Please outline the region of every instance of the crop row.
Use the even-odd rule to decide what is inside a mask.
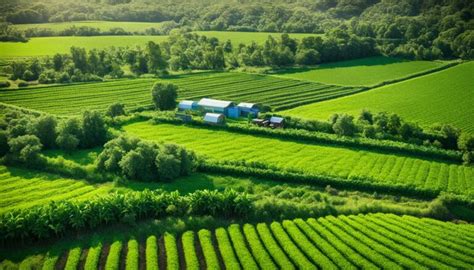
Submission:
[[[452,223],[388,214],[370,214],[368,215],[329,217],[305,220],[297,219],[292,221],[274,222],[270,224],[261,223],[255,226],[250,224],[241,225],[233,224],[226,228],[221,227],[213,231],[203,229],[198,232],[187,231],[180,235],[166,233],[160,237],[150,236],[144,241],[131,240],[127,242],[118,240],[111,244],[101,243],[87,249],[76,247],[59,255],[47,254],[44,258],[43,270],[61,267],[65,261],[64,269],[82,268],[87,270],[100,269],[118,269],[120,265],[125,265],[126,269],[137,269],[143,266],[148,270],[157,269],[293,269],[338,269],[380,269],[466,269],[474,267],[473,240],[468,233],[474,229],[474,225],[459,225]],[[440,232],[447,229],[447,238],[443,238]],[[140,247],[146,252],[139,253]]]
[[[124,126],[124,130],[143,139],[163,141],[169,143],[174,143],[195,151],[198,155],[205,156],[211,160],[258,162],[283,170],[290,170],[309,175],[321,175],[357,181],[364,181],[390,185],[397,185],[412,186],[422,189],[439,190],[462,194],[474,191],[474,168],[426,158],[418,158],[401,154],[381,153],[376,151],[344,148],[332,145],[311,143],[299,141],[282,140],[265,136],[257,136],[220,130],[179,125],[161,124],[156,125],[142,122]]]
[[[284,79],[270,76],[256,75],[241,73],[221,73],[188,75],[168,78],[161,80],[179,85],[178,99],[198,99],[204,97],[208,97],[233,100],[238,102],[242,101],[263,103],[269,105],[278,110],[349,94],[360,90],[361,88],[341,87],[289,79]],[[125,80],[106,82],[32,88],[0,92],[0,102],[56,114],[75,115],[86,109],[105,110],[108,105],[118,101],[123,103],[130,109],[151,105],[151,88],[155,80],[151,79],[138,79],[134,80]]]

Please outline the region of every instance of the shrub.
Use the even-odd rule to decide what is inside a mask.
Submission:
[[[333,128],[334,132],[339,135],[346,136],[353,136],[356,132],[356,127],[354,123],[353,122],[353,117],[349,115],[345,114],[340,115],[336,117],[338,118],[334,121]]]
[[[13,159],[28,164],[36,164],[39,159],[39,155],[41,150],[43,146],[37,136],[31,135],[24,135],[9,140],[8,143]]]
[[[8,81],[0,81],[0,88],[6,88],[10,87],[10,82]]]
[[[20,80],[19,79],[18,84],[17,82],[18,87],[27,87],[29,85],[26,81]]]
[[[125,109],[125,105],[122,103],[117,102],[117,103],[112,104],[108,107],[107,114],[108,116],[113,117],[113,118],[119,116],[124,115],[126,114]]]
[[[152,93],[153,101],[155,105],[155,109],[156,108],[163,111],[164,110],[172,110],[176,108],[176,104],[177,94],[178,87],[176,85],[169,83],[164,83],[159,82],[155,83],[152,89]]]

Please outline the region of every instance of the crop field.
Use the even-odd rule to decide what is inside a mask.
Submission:
[[[263,44],[267,39],[269,35],[277,39],[284,33],[278,33],[256,32],[247,32],[225,31],[197,31],[193,32],[200,35],[204,35],[210,37],[216,37],[222,42],[229,40],[236,45],[240,43],[247,44],[254,42],[254,41],[259,44]],[[312,36],[322,36],[322,35],[307,33],[289,33],[289,37],[301,40],[302,38]]]
[[[436,123],[449,123],[466,131],[474,132],[474,122],[473,118],[474,112],[474,73],[474,62],[470,61],[442,71],[390,85],[385,86],[355,95],[299,107],[281,113],[311,119],[327,119],[332,113],[347,113],[356,115],[365,108],[375,111],[385,111],[397,113],[407,120],[416,121],[424,125],[430,125]]]
[[[474,267],[474,239],[471,235],[474,229],[473,225],[461,225],[424,218],[386,214],[370,214],[333,217],[287,220],[279,222],[240,225],[236,224],[212,230],[187,231],[178,235],[166,233],[162,235],[150,235],[144,239],[117,240],[112,242],[97,242],[88,246],[76,246],[69,250],[55,251],[29,257],[18,264],[24,269],[117,269],[123,265],[128,269],[260,269],[381,269],[468,269]],[[3,261],[0,265],[7,266],[13,262]]]
[[[0,91],[0,102],[6,103],[37,110],[60,115],[71,115],[79,114],[86,109],[92,109],[104,111],[109,105],[115,102],[123,102],[129,110],[140,106],[151,105],[151,88],[155,80],[149,79],[136,79],[85,84],[81,84],[58,86],[34,88]],[[67,102],[67,106],[57,101]]]
[[[75,199],[81,200],[90,198],[94,196],[110,192],[113,187],[113,184],[94,185],[78,180],[62,178],[51,174],[34,172],[24,169],[0,166],[0,192],[2,195],[0,199],[0,213],[4,213],[14,209],[28,208],[37,205],[42,205],[47,204],[52,201]]]
[[[270,106],[275,110],[293,107],[312,102],[316,102],[324,100],[352,94],[361,90],[361,88],[334,86],[296,80],[288,79],[282,79],[264,75],[255,75],[243,73],[213,73],[209,74],[206,73],[194,75],[186,75],[166,80],[177,85],[180,87],[178,94],[180,99],[198,99],[204,97],[209,97],[235,101],[238,102],[243,101],[255,103],[262,103]]]
[[[124,127],[125,131],[140,138],[179,144],[196,151],[196,153],[215,160],[237,160],[256,161],[286,169],[290,169],[310,174],[320,174],[364,181],[372,181],[408,185],[429,189],[435,189],[458,193],[468,193],[474,191],[474,167],[470,167],[401,155],[387,154],[347,148],[303,143],[234,133],[221,130],[165,124],[154,125],[146,122],[139,122]]]
[[[333,86],[287,79],[281,79],[269,76],[240,73],[205,73],[201,74],[184,75],[169,79],[163,79],[179,86],[178,99],[198,99],[204,97],[221,98],[236,101],[258,102],[266,104],[277,110],[328,99],[350,94],[362,90],[358,88]],[[143,106],[151,105],[151,88],[155,79],[136,79],[134,80],[126,80],[96,83],[34,88],[0,91],[0,102],[60,115],[78,114],[87,109],[105,110],[109,105],[115,102],[123,102],[129,110]],[[67,107],[58,102],[58,98],[69,103]]]
[[[12,25],[13,28],[24,31],[25,30],[34,28],[45,29],[50,29],[53,31],[61,31],[69,28],[74,26],[77,27],[82,27],[84,26],[89,27],[98,28],[102,31],[107,31],[113,28],[121,28],[129,32],[143,32],[147,29],[157,27],[163,23],[159,22],[130,22],[108,21],[76,21],[74,22],[60,22],[50,23],[28,24],[18,24]]]
[[[371,86],[383,82],[401,78],[445,65],[445,63],[438,61],[410,61],[380,56],[353,60],[322,64],[314,68],[292,68],[278,72],[278,76],[311,81],[327,84],[354,86]]]

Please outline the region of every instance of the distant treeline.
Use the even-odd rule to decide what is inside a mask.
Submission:
[[[142,0],[112,0],[84,1],[80,2],[69,0],[51,1],[32,1],[18,0],[14,1],[5,1],[0,15],[9,23],[35,23],[92,20],[160,22],[173,21],[181,27],[188,27],[194,30],[228,30],[232,31],[306,33],[327,33],[334,30],[338,31],[342,30],[360,37],[374,38],[384,53],[411,58],[430,59],[459,57],[471,60],[474,56],[472,45],[474,34],[472,27],[474,2],[467,0],[444,1],[436,0],[411,1],[371,0],[352,1],[340,0],[315,0],[289,1],[279,0],[268,2],[264,0],[252,1],[231,0],[155,1],[151,2]]]

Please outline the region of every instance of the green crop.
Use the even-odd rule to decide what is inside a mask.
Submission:
[[[473,188],[474,167],[469,167],[438,161],[407,156],[387,154],[365,150],[344,148],[327,145],[310,144],[302,142],[278,140],[266,137],[233,133],[229,131],[164,124],[153,125],[149,123],[141,122],[125,126],[126,131],[143,139],[156,140],[182,145],[212,160],[226,160],[230,161],[243,160],[250,162],[260,162],[281,169],[293,170],[307,174],[318,174],[360,181],[369,181],[414,186],[427,189],[448,191],[455,193],[467,193],[472,192]]]
[[[190,231],[184,232],[181,238],[186,265],[186,269],[195,270],[195,269],[199,269],[199,264],[198,259],[196,253],[194,242],[195,241],[194,236],[194,232]]]
[[[215,230],[215,234],[217,242],[218,247],[220,252],[221,253],[224,264],[227,269],[239,269],[240,267],[239,261],[238,261],[231,243],[227,232],[225,228],[219,228]]]
[[[80,259],[82,251],[83,250],[79,247],[75,247],[77,248],[74,248],[69,251],[65,267],[64,269],[68,270],[72,270],[77,269]]]
[[[232,245],[234,246],[235,252],[244,270],[245,269],[258,269],[258,267],[252,255],[248,249],[247,249],[244,237],[241,232],[240,227],[238,224],[233,224],[228,228],[228,232],[231,240],[232,240]]]
[[[126,263],[125,265],[127,270],[138,270],[139,264],[139,257],[138,242],[133,239],[128,241],[128,248],[126,256]]]
[[[198,232],[198,235],[200,243],[200,244],[202,248],[204,258],[206,263],[207,269],[221,269],[218,260],[216,252],[213,245],[212,240],[211,232],[208,230],[203,229]]]
[[[334,113],[348,113],[357,116],[363,108],[368,109],[374,112],[385,111],[396,113],[410,121],[416,121],[424,125],[430,125],[436,123],[448,123],[470,132],[474,132],[474,122],[471,118],[474,114],[474,95],[471,90],[474,82],[474,62],[470,61],[439,72],[397,83],[373,89],[359,94],[333,100],[303,106],[282,112],[284,114],[310,119],[326,119]]]
[[[109,252],[107,256],[105,267],[106,270],[111,270],[118,269],[119,267],[121,257],[120,255],[122,248],[122,242],[120,241],[116,241],[112,244],[111,244]]]
[[[84,267],[85,270],[93,270],[98,268],[98,267],[100,256],[102,249],[102,245],[101,243],[97,244],[97,245],[90,248],[89,248],[87,256]]]
[[[273,262],[270,256],[266,251],[264,246],[263,246],[253,225],[249,224],[245,224],[243,227],[243,231],[248,243],[253,255],[254,255],[256,260],[262,269],[277,269],[277,266]]]
[[[156,236],[151,236],[147,238],[146,243],[146,269],[149,270],[158,270],[158,249]]]

